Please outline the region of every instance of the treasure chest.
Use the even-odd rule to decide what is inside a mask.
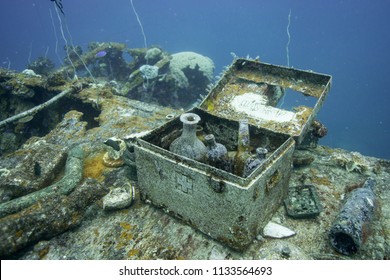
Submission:
[[[283,67],[246,59],[236,59],[209,93],[199,106],[188,111],[199,116],[199,138],[206,134],[212,133],[217,141],[225,146],[230,151],[237,150],[239,119],[247,119],[249,123],[250,147],[266,147],[268,151],[266,158],[251,174],[245,177],[217,168],[206,163],[170,152],[169,147],[174,140],[181,135],[182,124],[178,116],[156,129],[137,139],[135,146],[136,165],[141,198],[145,201],[163,209],[167,213],[179,218],[209,236],[237,250],[243,251],[262,230],[287,195],[289,178],[291,173],[292,157],[296,144],[302,142],[316,115],[322,105],[331,85],[331,76],[322,74]],[[292,110],[282,109],[288,103],[296,105]]]

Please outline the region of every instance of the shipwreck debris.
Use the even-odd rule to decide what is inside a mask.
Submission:
[[[330,243],[336,251],[342,254],[347,255],[355,254],[366,240],[370,223],[373,217],[376,200],[374,192],[375,180],[369,177],[364,183],[363,187],[353,190],[349,195],[341,209],[329,232]]]
[[[314,185],[298,185],[300,186],[290,187],[288,197],[284,201],[284,205],[288,216],[297,219],[309,218],[313,218],[317,216],[322,210],[322,206],[319,199]]]
[[[63,178],[59,181],[41,190],[32,193],[9,201],[4,203],[0,204],[0,218],[17,212],[32,205],[38,201],[42,199],[46,199],[50,196],[58,194],[66,195],[73,191],[74,189],[82,179],[83,161],[84,157],[84,153],[83,149],[79,146],[75,146],[69,151],[67,160],[65,168],[65,174]]]

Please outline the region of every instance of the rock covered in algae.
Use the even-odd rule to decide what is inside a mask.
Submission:
[[[65,166],[64,175],[61,180],[58,181],[45,188],[30,193],[0,204],[0,218],[5,216],[10,215],[29,207],[41,199],[46,198],[54,194],[62,194],[66,195],[73,191],[76,186],[81,182],[83,166],[84,150],[78,145],[70,149]]]
[[[159,60],[160,60],[163,54],[162,50],[158,48],[154,47],[147,50],[145,56],[146,61],[150,64],[151,63],[155,63]]]
[[[87,122],[81,120],[83,115],[83,113],[75,110],[71,110],[65,114],[63,118],[60,123],[58,123],[56,127],[45,136],[46,141],[60,145],[71,144],[77,142],[84,136],[86,132]]]
[[[346,167],[336,163],[332,157],[338,154],[351,154],[347,151],[339,152],[322,146],[307,151],[307,156],[316,158],[310,165],[304,165],[292,171],[290,185],[297,185],[305,174],[306,183],[315,183],[325,210],[315,219],[296,221],[287,217],[282,207],[277,210],[274,215],[280,217],[279,223],[298,233],[287,240],[263,238],[261,242],[255,240],[246,252],[238,253],[207,237],[163,212],[138,200],[133,207],[119,211],[106,212],[96,203],[87,211],[88,215],[80,226],[56,236],[42,235],[28,244],[32,244],[43,239],[35,248],[27,247],[21,252],[16,254],[10,251],[8,256],[13,258],[28,259],[34,258],[34,254],[50,259],[204,259],[210,256],[237,259],[321,259],[330,258],[337,259],[341,256],[334,253],[326,237],[327,232],[339,208],[345,187],[352,182],[359,181],[368,175],[372,175],[369,168],[364,173],[348,171]],[[100,114],[97,119],[99,126],[87,129],[86,119],[69,118],[44,138],[48,142],[66,146],[70,146],[76,142],[83,142],[89,151],[103,150],[103,140],[113,136],[120,137],[136,132],[140,132],[151,129],[164,122],[167,114],[171,113],[172,109],[164,108],[151,104],[102,94],[98,103]],[[390,222],[390,192],[387,183],[390,179],[390,165],[383,160],[373,159],[362,156],[369,166],[377,164],[379,172],[373,174],[378,180],[377,194],[381,207],[380,215],[373,220],[373,235],[369,237],[364,248],[351,258],[360,259],[377,259],[390,258]],[[78,95],[72,95],[72,99],[82,102],[95,102],[97,96],[91,94],[101,92],[100,88],[90,93],[83,91],[85,98]],[[63,216],[59,215],[52,219],[49,214],[47,222],[44,218],[38,222],[49,223],[48,229],[56,225],[50,223],[62,223]],[[114,178],[124,176],[118,172],[124,168],[107,168],[105,176]],[[27,218],[28,210],[11,215],[16,220],[19,214],[27,217],[24,222],[38,221]],[[26,239],[29,232],[25,231],[13,232],[21,239]],[[78,114],[88,117],[89,113],[80,106],[74,117]],[[0,89],[1,101],[8,87]],[[118,187],[108,181],[107,186]],[[46,209],[59,209],[55,205]],[[94,180],[90,186],[94,192]],[[73,218],[81,218],[77,214]]]
[[[52,144],[42,140],[40,140],[12,154],[0,159],[0,170],[3,170],[0,174],[0,190],[1,194],[0,201],[4,202],[11,199],[22,196],[41,189],[49,185],[58,174],[65,164],[66,154],[66,149],[58,145]]]
[[[10,215],[0,219],[0,257],[5,258],[18,251],[26,246],[43,239],[48,239],[80,224],[88,207],[107,193],[108,189],[96,181],[88,178],[82,185],[78,187],[68,196],[64,195],[52,196],[48,199],[43,199],[30,207],[18,213]]]
[[[111,190],[110,191],[103,199],[103,209],[106,210],[118,210],[123,209],[128,207],[132,204],[134,197],[133,191],[133,187],[128,183],[125,187],[118,187]]]

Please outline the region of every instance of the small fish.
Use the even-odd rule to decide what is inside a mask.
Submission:
[[[95,56],[97,58],[101,58],[105,56],[106,56],[107,52],[103,50],[98,52],[97,52]]]

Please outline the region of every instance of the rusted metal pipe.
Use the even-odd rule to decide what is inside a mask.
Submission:
[[[362,187],[354,190],[350,193],[348,198],[347,198],[329,232],[329,237],[331,244],[335,250],[342,254],[347,255],[355,254],[360,248],[365,241],[368,229],[373,216],[375,205],[375,195],[373,191],[375,184],[375,180],[371,178],[368,178]]]

